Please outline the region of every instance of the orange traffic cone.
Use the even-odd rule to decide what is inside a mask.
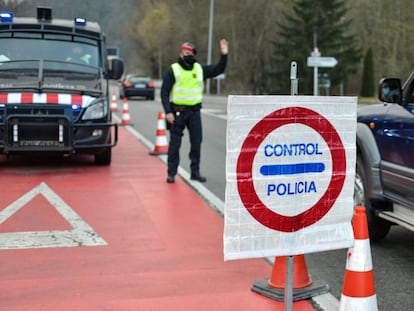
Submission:
[[[367,220],[364,207],[360,206],[356,207],[352,222],[354,234],[354,246],[349,249],[347,254],[346,271],[345,269],[344,281],[340,303],[340,310],[347,310],[374,311],[378,310],[377,303],[374,281],[374,276],[373,271]]]
[[[309,298],[329,291],[328,285],[321,282],[313,282],[309,276],[305,260],[305,256],[302,254],[293,256],[293,293],[292,297],[293,301]],[[286,256],[279,257],[275,257],[275,261],[273,267],[272,274],[270,279],[266,278],[255,282],[251,290],[254,291],[265,296],[276,300],[283,301],[285,292],[284,290],[286,286]]]
[[[131,124],[129,111],[128,102],[127,98],[125,96],[123,102],[123,107],[122,116],[121,125],[129,125]]]
[[[112,93],[111,104],[111,111],[118,111],[117,99],[116,94],[115,92]]]
[[[168,146],[166,134],[166,130],[164,116],[162,112],[158,112],[158,117],[157,126],[155,143],[154,150],[149,154],[154,155],[167,154],[168,152]]]

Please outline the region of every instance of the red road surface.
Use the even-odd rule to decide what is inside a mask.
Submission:
[[[272,267],[261,259],[223,262],[223,219],[210,208],[185,182],[178,177],[175,184],[166,184],[166,166],[158,157],[150,156],[147,149],[128,132],[121,128],[119,145],[113,150],[113,161],[110,167],[94,166],[90,158],[77,158],[63,161],[51,159],[31,160],[0,157],[0,244],[4,245],[0,252],[0,310],[10,311],[35,310],[47,311],[86,310],[201,310],[284,310],[284,303],[271,300],[249,290],[255,281],[270,276]],[[33,248],[39,241],[38,235],[52,230],[52,244],[40,248]],[[106,245],[85,246],[82,236],[86,233],[91,239],[100,238]],[[314,310],[308,300],[293,303],[293,310]],[[61,246],[61,239],[74,240],[75,246]],[[27,199],[28,192],[41,188],[40,192]],[[89,226],[94,232],[84,232],[84,226]],[[24,204],[17,200],[25,196],[28,201]],[[58,212],[56,205],[69,214]],[[74,220],[71,211],[80,218]],[[11,245],[18,249],[5,249]]]

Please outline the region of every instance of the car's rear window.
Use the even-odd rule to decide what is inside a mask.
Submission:
[[[129,80],[129,81],[134,83],[141,82],[148,82],[149,79],[144,77],[131,77]]]

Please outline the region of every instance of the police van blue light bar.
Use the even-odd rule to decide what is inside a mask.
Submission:
[[[8,11],[1,11],[0,14],[0,22],[5,24],[10,23],[12,23],[13,19],[13,13]]]
[[[76,25],[81,26],[85,26],[87,21],[86,18],[80,17],[76,17],[74,18],[75,24]]]

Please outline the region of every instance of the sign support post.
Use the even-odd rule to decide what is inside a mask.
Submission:
[[[280,270],[276,266],[278,260],[281,263],[276,256],[271,279],[264,279],[256,281],[251,290],[275,300],[284,300],[284,311],[293,311],[293,301],[295,300],[306,299],[329,291],[329,286],[322,281],[313,282],[308,275],[304,255],[296,255],[300,268],[295,277],[294,276],[294,265],[295,259],[293,255],[289,255],[284,258],[283,266]],[[291,90],[291,95],[297,97],[298,93],[297,62],[292,61],[290,70]],[[285,276],[284,280],[274,275],[276,271],[282,271],[285,270]],[[298,283],[301,282],[303,286],[294,289],[294,283]],[[302,275],[304,271],[306,275]],[[274,276],[276,280],[272,280]],[[283,262],[283,258],[280,258]]]
[[[284,295],[285,295],[285,311],[292,311],[293,305],[293,275],[294,271],[293,262],[293,257],[294,256],[290,255],[286,257],[286,283]],[[295,97],[298,93],[298,89],[297,68],[297,63],[294,61],[292,61],[290,70],[291,90],[291,95]]]
[[[313,94],[314,96],[318,96],[318,66],[314,66],[314,83]],[[312,57],[320,57],[321,55],[321,54],[318,49],[318,48],[315,47],[313,52],[311,54]]]
[[[294,256],[290,255],[286,257],[286,281],[287,279],[285,290],[285,311],[292,311],[293,305],[293,268],[294,270],[293,261],[293,257]]]
[[[315,47],[313,51],[311,52],[311,56],[307,58],[307,63],[308,67],[314,67],[314,75],[313,94],[314,96],[318,96],[318,68],[320,67],[324,67],[331,68],[336,66],[338,62],[334,57],[321,57],[321,53],[319,52],[318,48]]]

